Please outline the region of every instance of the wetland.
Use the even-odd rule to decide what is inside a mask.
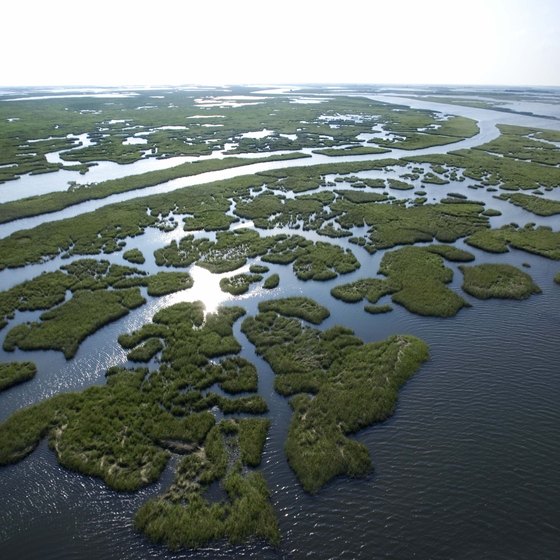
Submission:
[[[412,90],[400,98],[369,87],[294,90],[275,93],[241,86],[198,90],[165,87],[112,98],[33,95],[33,90],[0,95],[0,342],[0,491],[6,498],[0,518],[0,544],[9,557],[95,558],[326,558],[406,557],[460,557],[525,558],[529,552],[550,559],[560,543],[560,528],[555,524],[557,447],[553,445],[560,392],[556,366],[560,357],[555,339],[560,301],[560,125],[553,118],[495,111],[491,105],[454,102]]]

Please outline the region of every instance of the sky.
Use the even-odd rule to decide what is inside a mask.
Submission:
[[[155,0],[97,0],[90,2],[71,0],[4,0],[0,5],[0,19],[3,23],[0,39],[0,86],[61,85],[88,85],[111,86],[134,85],[352,83],[391,84],[443,84],[560,86],[560,0]]]

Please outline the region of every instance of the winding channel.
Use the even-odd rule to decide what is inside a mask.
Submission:
[[[104,206],[144,196],[169,192],[186,187],[253,174],[276,169],[358,161],[376,161],[389,158],[399,159],[405,157],[444,153],[455,150],[471,148],[492,141],[500,135],[496,124],[514,124],[531,127],[560,129],[560,122],[549,119],[475,108],[390,96],[366,96],[373,100],[386,103],[406,105],[414,109],[424,109],[442,113],[467,117],[477,121],[479,128],[479,133],[470,138],[450,144],[415,150],[393,149],[389,152],[364,156],[346,156],[330,157],[312,153],[312,149],[300,150],[310,156],[303,159],[257,163],[235,168],[199,174],[194,176],[170,180],[154,186],[109,196],[103,199],[87,201],[56,212],[22,219],[0,225],[0,239],[20,230],[33,228],[45,222],[60,220],[93,211]],[[117,168],[126,168],[126,176],[175,166],[194,159],[181,157],[162,160],[143,160],[125,166],[111,165]],[[25,192],[25,180],[36,181],[38,176],[26,176],[17,181]],[[111,173],[103,176],[104,180],[124,175]],[[264,154],[251,154],[251,156],[262,156]]]

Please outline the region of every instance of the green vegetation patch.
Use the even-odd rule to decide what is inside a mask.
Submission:
[[[258,307],[260,313],[274,312],[287,317],[296,317],[317,325],[321,323],[330,316],[329,310],[308,297],[300,297],[296,296],[286,298],[269,300],[261,302]]]
[[[423,248],[413,247],[406,247],[384,254],[379,271],[388,277],[389,284],[394,291],[392,298],[394,302],[402,305],[408,310],[417,314],[427,316],[450,317],[455,315],[461,308],[469,305],[466,301],[445,285],[453,279],[453,271],[444,266],[442,257]]]
[[[445,259],[452,262],[469,262],[474,260],[475,256],[471,253],[458,248],[452,245],[432,245],[426,248],[427,251],[437,254],[441,256]]]
[[[52,349],[62,351],[68,359],[74,356],[82,341],[106,324],[127,314],[129,310],[145,303],[136,287],[147,286],[148,295],[160,296],[191,287],[194,282],[187,272],[163,272],[149,276],[144,272],[137,269],[110,263],[104,260],[80,259],[62,267],[59,271],[44,273],[31,280],[22,283],[0,294],[0,327],[4,327],[17,311],[45,309],[50,310],[40,316],[40,322],[17,326],[7,334],[4,349],[13,350],[16,346],[22,349]],[[66,294],[69,289],[73,296],[66,301]]]
[[[522,271],[511,265],[505,264],[483,264],[475,266],[461,266],[460,268],[463,273],[464,277],[463,289],[471,295],[480,299],[498,298],[515,299],[519,300],[528,298],[533,294],[541,293],[541,289],[534,283],[530,275]]]
[[[127,359],[131,361],[142,362],[148,362],[158,353],[163,349],[163,344],[161,340],[157,338],[149,338],[140,345],[135,348],[128,353]]]
[[[390,177],[387,181],[387,182],[390,188],[397,190],[411,190],[415,187],[411,184],[406,182],[391,178]]]
[[[422,179],[422,183],[440,185],[449,184],[449,180],[446,179],[434,173],[429,172],[424,175]]]
[[[129,262],[135,264],[144,264],[145,258],[143,254],[139,249],[135,248],[127,251],[123,253],[123,258]]]
[[[542,130],[502,124],[498,125],[501,135],[490,142],[476,147],[475,149],[493,153],[499,154],[511,159],[524,160],[555,166],[560,165],[560,149],[549,142],[543,141]]]
[[[255,274],[264,274],[268,272],[269,271],[269,267],[264,265],[254,264],[252,264],[249,269],[250,273]]]
[[[388,195],[383,194],[345,189],[346,190],[335,190],[334,192],[339,196],[353,203],[359,204],[362,203],[379,202],[383,202],[388,200]]]
[[[413,156],[405,159],[414,162],[446,165],[457,170],[461,169],[464,176],[479,182],[485,186],[500,187],[507,190],[533,189],[541,187],[557,187],[560,183],[560,168],[554,166],[491,154],[477,149],[459,150],[445,154],[438,154],[418,156]]]
[[[155,542],[162,542],[172,549],[183,547],[195,548],[218,539],[226,539],[233,544],[241,543],[255,537],[265,539],[274,544],[279,543],[280,535],[276,518],[270,502],[270,496],[264,477],[259,473],[246,469],[259,464],[269,421],[256,419],[245,419],[236,421],[222,421],[211,430],[203,453],[193,453],[184,458],[177,469],[174,481],[164,495],[151,499],[142,506],[135,515],[135,526]],[[228,498],[218,502],[209,501],[203,494],[210,485],[219,481]]]
[[[393,309],[390,305],[386,304],[387,305],[366,305],[365,304],[364,309],[367,313],[374,314],[382,314],[387,313],[392,311]]]
[[[327,148],[319,150],[313,150],[313,153],[327,156],[332,157],[340,156],[359,155],[363,155],[378,154],[390,152],[390,150],[382,148],[362,146],[347,146],[349,147],[335,148]]]
[[[482,213],[483,216],[492,217],[501,216],[502,214],[502,212],[498,210],[490,208],[488,209],[487,209],[483,212]]]
[[[36,322],[19,325],[9,331],[4,341],[3,348],[7,351],[13,351],[17,347],[23,350],[46,350],[50,349],[62,351],[67,359],[71,359],[76,353],[81,342],[88,336],[98,330],[103,326],[124,316],[131,310],[145,303],[144,299],[137,288],[132,288],[127,290],[109,291],[93,291],[85,290],[77,292],[71,300],[49,311],[43,313],[40,317],[40,322]]]
[[[242,542],[256,535],[277,543],[278,530],[264,477],[247,469],[259,466],[269,424],[267,419],[228,419],[217,424],[210,410],[217,405],[225,414],[263,412],[267,406],[259,395],[230,399],[209,390],[215,382],[228,393],[255,392],[257,384],[256,368],[235,354],[241,349],[232,332],[233,323],[245,312],[239,308],[221,308],[218,313],[205,316],[202,303],[180,303],[162,310],[154,316],[154,321],[133,332],[120,337],[120,342],[127,348],[139,348],[158,339],[163,346],[159,370],[111,368],[107,373],[107,385],[92,387],[80,393],[62,394],[17,412],[0,425],[0,465],[19,461],[33,450],[42,438],[47,437],[61,465],[85,474],[99,477],[115,490],[134,491],[158,479],[172,452],[184,456],[177,469],[175,481],[165,494],[146,503],[139,511],[135,520],[137,527],[153,539],[171,546],[199,546],[215,539],[226,537],[233,542]],[[213,481],[220,481],[228,497],[222,504],[210,503],[203,496],[204,491]],[[191,521],[183,527],[182,521],[187,518]]]
[[[529,223],[525,227],[521,228],[514,224],[510,224],[497,229],[488,229],[480,230],[466,239],[465,242],[470,245],[488,252],[497,253],[504,253],[508,251],[508,246],[555,260],[560,260],[560,232],[555,232],[551,228],[544,226],[540,226],[536,227]]]
[[[302,325],[297,319],[287,318],[270,311],[246,319],[242,325],[242,330],[256,347],[256,351],[268,361],[277,376],[275,383],[276,390],[284,396],[295,395],[290,402],[294,411],[285,447],[289,463],[306,491],[315,493],[332,478],[340,475],[362,476],[371,470],[371,461],[366,447],[346,436],[390,416],[394,409],[399,388],[427,358],[427,346],[415,337],[394,336],[384,342],[365,344],[346,328],[335,327],[324,332]],[[303,393],[313,393],[313,397]]]
[[[117,179],[112,179],[97,184],[73,185],[66,191],[59,191],[25,198],[0,204],[0,223],[8,222],[13,220],[57,211],[90,200],[102,199],[112,195],[154,186],[174,179],[257,163],[308,157],[303,153],[275,155],[263,158],[248,159],[244,158],[231,158],[215,159],[182,164],[166,169],[139,174]]]
[[[471,234],[488,225],[487,217],[481,216],[484,206],[478,203],[455,203],[435,204],[407,207],[400,204],[353,204],[348,201],[336,200],[332,205],[332,210],[340,215],[336,219],[342,228],[346,229],[368,225],[367,237],[358,238],[354,237],[349,241],[361,245],[371,253],[401,244],[413,244],[417,242],[429,242],[435,240],[447,243],[455,241],[459,238]]]
[[[248,274],[244,273],[220,279],[220,288],[225,292],[235,295],[241,295],[247,292],[251,284],[256,283],[261,281],[263,277],[259,274]]]
[[[358,280],[354,282],[337,286],[331,289],[331,295],[337,299],[341,300],[347,303],[352,303],[361,301],[365,298],[371,303],[376,303],[381,297],[394,291],[387,280],[375,278],[367,278]]]
[[[31,380],[36,374],[37,370],[36,365],[32,362],[11,362],[0,364],[0,392],[15,385]]]
[[[275,236],[262,237],[255,230],[240,228],[236,230],[216,233],[216,241],[192,236],[186,236],[178,242],[174,241],[164,248],[155,251],[155,258],[158,265],[182,267],[195,263],[215,273],[222,273],[235,270],[245,265],[248,258],[261,257],[262,261],[278,264],[293,264],[295,275],[302,280],[326,280],[334,278],[339,274],[349,273],[361,266],[351,251],[343,249],[335,245],[323,242],[314,243],[301,236],[280,234]]]
[[[375,138],[370,141],[382,146],[410,150],[424,148],[452,143],[464,138],[473,137],[479,130],[476,121],[461,116],[451,116],[444,120],[438,120],[436,113],[425,111],[414,112],[404,111],[400,114],[395,112],[388,116],[384,130],[396,134],[391,138]]]
[[[387,277],[386,279],[376,278],[366,278],[347,284],[336,286],[331,291],[332,296],[348,303],[353,303],[367,299],[369,303],[374,304],[384,295],[392,294],[392,300],[402,305],[411,312],[426,316],[453,317],[462,307],[470,305],[445,285],[452,281],[453,274],[452,270],[444,266],[442,256],[464,262],[472,259],[470,254],[452,247],[435,245],[428,247],[406,247],[383,254],[379,272]]]
[[[148,292],[148,294],[152,296],[160,296],[191,288],[193,285],[193,280],[189,273],[182,272],[158,272],[157,274],[146,277]]]
[[[514,193],[512,194],[503,194],[499,196],[500,199],[507,200],[513,204],[519,206],[528,211],[540,216],[550,216],[560,214],[560,201],[552,200],[537,196],[519,193]]]
[[[263,288],[269,290],[276,288],[279,284],[280,280],[280,278],[279,274],[275,273],[273,274],[272,274],[266,278],[263,284]]]

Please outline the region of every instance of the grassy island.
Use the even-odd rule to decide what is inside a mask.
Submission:
[[[529,224],[522,228],[515,224],[510,224],[497,229],[488,229],[480,230],[467,238],[465,242],[470,245],[488,252],[495,253],[503,253],[508,252],[508,246],[554,260],[560,260],[560,232],[554,231],[549,227],[545,226],[536,226]]]
[[[259,303],[259,312],[263,313],[270,312],[274,312],[287,317],[296,317],[317,325],[321,323],[330,316],[329,310],[307,297],[291,297],[281,299],[267,300]]]
[[[113,489],[131,491],[157,480],[172,453],[184,456],[177,469],[174,483],[163,495],[144,504],[136,515],[135,525],[151,539],[172,546],[199,546],[215,539],[227,538],[235,544],[257,536],[277,543],[279,533],[264,477],[251,469],[259,465],[269,423],[266,419],[226,419],[217,424],[210,410],[218,406],[225,414],[265,412],[267,404],[255,393],[257,378],[255,366],[235,355],[241,348],[232,335],[232,325],[244,312],[239,308],[222,308],[217,314],[205,316],[201,303],[181,303],[158,312],[151,323],[134,332],[121,336],[120,343],[131,350],[157,338],[163,348],[159,371],[149,373],[146,369],[111,368],[107,373],[107,384],[102,387],[92,387],[80,393],[62,394],[17,412],[0,425],[0,465],[18,461],[30,453],[42,438],[47,438],[60,463],[68,468],[101,478]],[[214,480],[222,485],[229,498],[219,503],[208,502],[203,492]],[[250,392],[254,394],[235,398],[223,397],[211,390],[215,383],[230,394]]]
[[[392,300],[414,313],[427,316],[450,317],[456,315],[461,308],[470,305],[446,286],[453,279],[453,272],[443,264],[442,254],[450,260],[467,261],[473,258],[469,253],[449,246],[435,245],[427,247],[406,247],[385,253],[382,259],[379,272],[387,278],[369,278],[334,287],[331,291],[332,296],[348,303],[353,303],[367,299],[369,303],[374,304],[384,295],[392,293]],[[371,308],[365,310],[376,313],[375,308]]]
[[[371,460],[366,447],[347,436],[363,428],[390,416],[395,408],[398,390],[428,356],[426,344],[414,337],[394,336],[383,342],[365,344],[348,329],[335,327],[323,332],[303,325],[296,319],[282,316],[273,311],[266,311],[245,319],[241,329],[256,347],[257,352],[267,360],[276,374],[275,388],[282,396],[292,396],[291,405],[294,411],[285,448],[288,460],[305,490],[315,493],[331,479],[339,475],[362,476],[371,470]]]
[[[475,266],[461,266],[460,268],[464,276],[463,290],[471,295],[480,299],[498,298],[511,299],[525,299],[529,297],[533,294],[541,293],[541,289],[534,283],[530,275],[520,270],[513,266],[505,264],[482,264]]]
[[[151,276],[137,269],[110,263],[104,260],[79,259],[55,272],[45,273],[31,280],[22,283],[9,290],[0,293],[0,327],[4,327],[17,311],[46,310],[37,322],[18,325],[8,332],[3,344],[4,350],[11,351],[18,347],[23,350],[50,349],[62,351],[68,360],[73,357],[82,341],[105,325],[122,317],[145,302],[139,290],[139,286],[146,286],[149,296],[160,296],[192,287],[193,281],[191,276],[184,272],[161,272]],[[73,296],[67,299],[67,291]]]
[[[37,369],[35,364],[31,362],[11,362],[0,364],[0,392],[13,386],[30,380],[36,375]]]

